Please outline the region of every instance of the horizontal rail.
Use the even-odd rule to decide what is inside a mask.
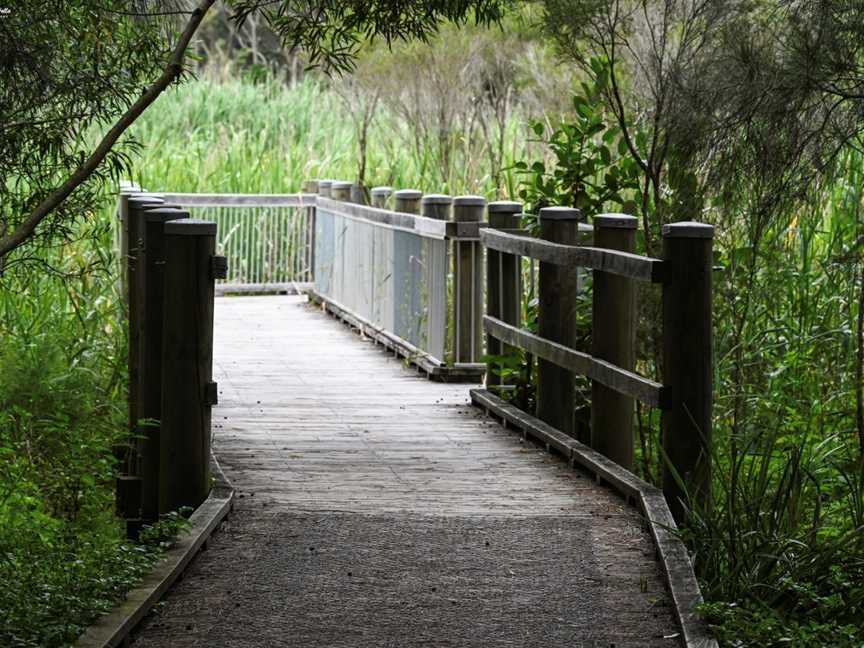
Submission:
[[[489,316],[484,316],[483,321],[484,328],[487,333],[507,344],[521,348],[537,356],[575,373],[595,380],[612,389],[654,407],[665,408],[667,388],[656,382],[621,368],[611,363],[595,358],[587,353],[576,351],[565,346],[548,340]]]
[[[529,236],[489,229],[484,229],[479,234],[481,243],[488,248],[501,252],[534,258],[541,261],[557,265],[583,267],[619,275],[646,282],[659,283],[663,282],[663,261],[630,253],[593,247],[564,245],[541,240]]]
[[[477,240],[481,229],[485,227],[485,223],[473,222],[461,222],[445,221],[402,212],[398,212],[325,198],[318,196],[318,208],[343,216],[366,221],[376,225],[390,227],[411,232],[419,236],[441,240],[446,239]]]
[[[308,193],[276,194],[205,193],[163,193],[162,195],[166,202],[173,203],[183,207],[273,207],[277,206],[286,207],[308,207],[316,204],[317,195]]]
[[[314,286],[313,282],[303,281],[291,281],[287,282],[257,283],[216,283],[215,288],[216,296],[223,296],[229,294],[281,293],[294,295],[295,294],[304,294]]]

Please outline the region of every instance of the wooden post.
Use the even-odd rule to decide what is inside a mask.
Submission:
[[[369,204],[367,188],[358,183],[352,183],[350,191],[350,201],[356,204],[365,205]]]
[[[422,192],[415,189],[404,189],[396,191],[393,195],[394,197],[394,211],[412,214],[419,214]]]
[[[577,267],[564,267],[540,261],[539,266],[538,291],[538,312],[539,336],[571,348],[575,345],[575,313],[577,300],[578,282]],[[537,416],[546,423],[568,434],[575,435],[574,415],[575,401],[573,373],[541,358],[538,362],[537,403]],[[583,216],[578,209],[563,207],[548,207],[539,210],[540,239],[566,245],[577,245],[579,238],[578,225]],[[590,439],[580,438],[581,442],[588,443]]]
[[[674,477],[672,469],[680,476],[694,504],[705,509],[712,507],[711,472],[713,382],[712,345],[712,280],[713,226],[695,222],[680,222],[663,226],[664,275],[663,298],[663,362],[664,384],[670,391],[669,403],[662,416],[663,448],[669,463],[664,467],[663,490],[676,522],[680,524],[686,521],[685,494]]]
[[[334,181],[330,179],[318,180],[318,195],[325,198],[331,198],[332,186]]]
[[[161,427],[162,363],[165,251],[164,223],[169,220],[188,219],[189,213],[173,207],[156,206],[143,209],[141,220],[143,227],[142,247],[139,251],[139,263],[144,272],[139,272],[139,287],[140,327],[138,333],[138,356],[139,360],[138,381],[138,420],[145,422],[136,426],[139,437],[138,452],[138,474],[142,479],[142,499],[143,519],[147,522],[157,521],[159,514],[159,486]]]
[[[331,199],[343,202],[351,202],[351,191],[352,183],[344,181],[333,181],[331,187]]]
[[[163,514],[183,506],[197,507],[206,499],[210,488],[209,460],[210,456],[211,408],[216,402],[217,389],[212,380],[214,285],[216,223],[187,219],[164,223],[165,247],[165,291],[162,357],[162,434],[161,453],[160,510]]]
[[[303,261],[305,268],[301,276],[302,281],[310,282],[314,280],[315,250],[315,232],[316,206],[313,204],[306,208],[306,218],[304,238],[304,249]],[[307,180],[304,184],[304,192],[307,193],[317,194],[319,190],[319,180]]]
[[[143,521],[141,517],[142,505],[142,479],[137,476],[125,475],[121,474],[116,477],[115,484],[115,500],[116,514],[126,522],[126,538],[137,540],[138,536],[143,525]]]
[[[593,270],[592,355],[630,371],[634,369],[635,356],[636,292],[633,279],[598,270]],[[633,445],[634,400],[593,380],[591,403],[591,446],[624,468],[632,471],[634,458]],[[593,217],[595,247],[635,253],[637,217],[620,214],[604,214]]]
[[[160,206],[165,202],[162,198],[146,194],[138,194],[127,199],[127,215],[126,222],[127,228],[126,281],[128,310],[127,324],[128,366],[128,395],[129,429],[132,436],[138,435],[139,405],[140,400],[139,389],[139,373],[141,349],[140,334],[143,324],[142,292],[144,281],[144,212],[146,207]],[[131,474],[137,470],[136,462],[128,451],[121,465],[121,471]]]
[[[119,241],[119,248],[120,280],[121,295],[127,308],[129,303],[128,261],[129,255],[130,236],[129,227],[129,198],[147,194],[142,194],[141,190],[136,187],[129,185],[121,187],[118,197]]]
[[[421,215],[425,217],[440,220],[450,220],[453,199],[449,195],[441,194],[427,194],[422,197],[421,202]]]
[[[478,240],[463,240],[455,239],[453,256],[454,288],[454,330],[453,351],[455,364],[480,362],[482,355],[482,318],[483,306],[482,302],[483,260],[482,251]],[[486,200],[480,196],[466,195],[456,197],[453,201],[453,221],[458,222],[483,222]]]
[[[487,283],[487,313],[507,323],[518,326],[521,312],[521,285],[520,258],[515,255],[501,253],[495,250],[486,249],[487,265],[486,269]],[[490,229],[515,230],[520,228],[521,203],[509,201],[495,201],[488,204],[488,221]],[[487,355],[507,355],[514,350],[508,345],[502,346],[499,340],[487,334],[486,339]],[[491,369],[492,365],[487,363],[486,386],[502,385],[501,377]]]
[[[385,209],[389,198],[393,192],[391,187],[387,186],[379,186],[371,189],[370,194],[371,196],[372,206],[381,209]]]

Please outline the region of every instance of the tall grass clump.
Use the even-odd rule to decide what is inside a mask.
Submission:
[[[350,121],[337,98],[312,79],[291,88],[273,80],[256,83],[233,80],[219,82],[203,79],[184,84],[166,93],[133,127],[133,137],[144,146],[137,160],[135,180],[149,189],[184,192],[231,192],[266,193],[298,191],[303,181],[321,174],[353,176],[353,145]]]
[[[356,180],[359,172],[360,138],[352,113],[352,104],[343,87],[337,94],[332,83],[311,76],[292,86],[271,77],[253,82],[242,78],[215,80],[204,78],[186,83],[164,94],[132,128],[132,136],[141,145],[133,180],[153,191],[268,193],[300,191],[304,180],[323,177]],[[417,141],[419,135],[409,122],[385,106],[379,104],[367,135],[365,185],[387,184],[398,188],[417,187],[427,192],[480,193],[495,198],[494,171],[477,141],[463,147],[464,153],[447,173],[433,162],[433,142]],[[522,154],[525,145],[518,116],[512,115],[506,125],[505,167]],[[456,131],[451,136],[461,141],[467,136]],[[513,185],[512,175],[507,174],[508,184]]]

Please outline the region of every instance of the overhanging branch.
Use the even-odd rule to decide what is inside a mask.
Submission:
[[[192,13],[161,75],[126,111],[107,133],[87,159],[75,170],[63,184],[52,192],[11,232],[0,237],[0,259],[4,258],[11,252],[19,247],[33,235],[40,223],[93,174],[122,135],[137,119],[182,72],[185,55],[188,46],[206,14],[216,0],[203,0]]]

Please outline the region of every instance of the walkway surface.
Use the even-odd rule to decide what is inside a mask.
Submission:
[[[139,632],[134,647],[383,647],[422,646],[580,647],[678,646],[676,626],[652,544],[638,513],[609,491],[470,407],[467,386],[432,382],[298,297],[217,298],[215,357],[221,404],[214,409],[215,447],[221,465],[239,493],[235,511]]]

